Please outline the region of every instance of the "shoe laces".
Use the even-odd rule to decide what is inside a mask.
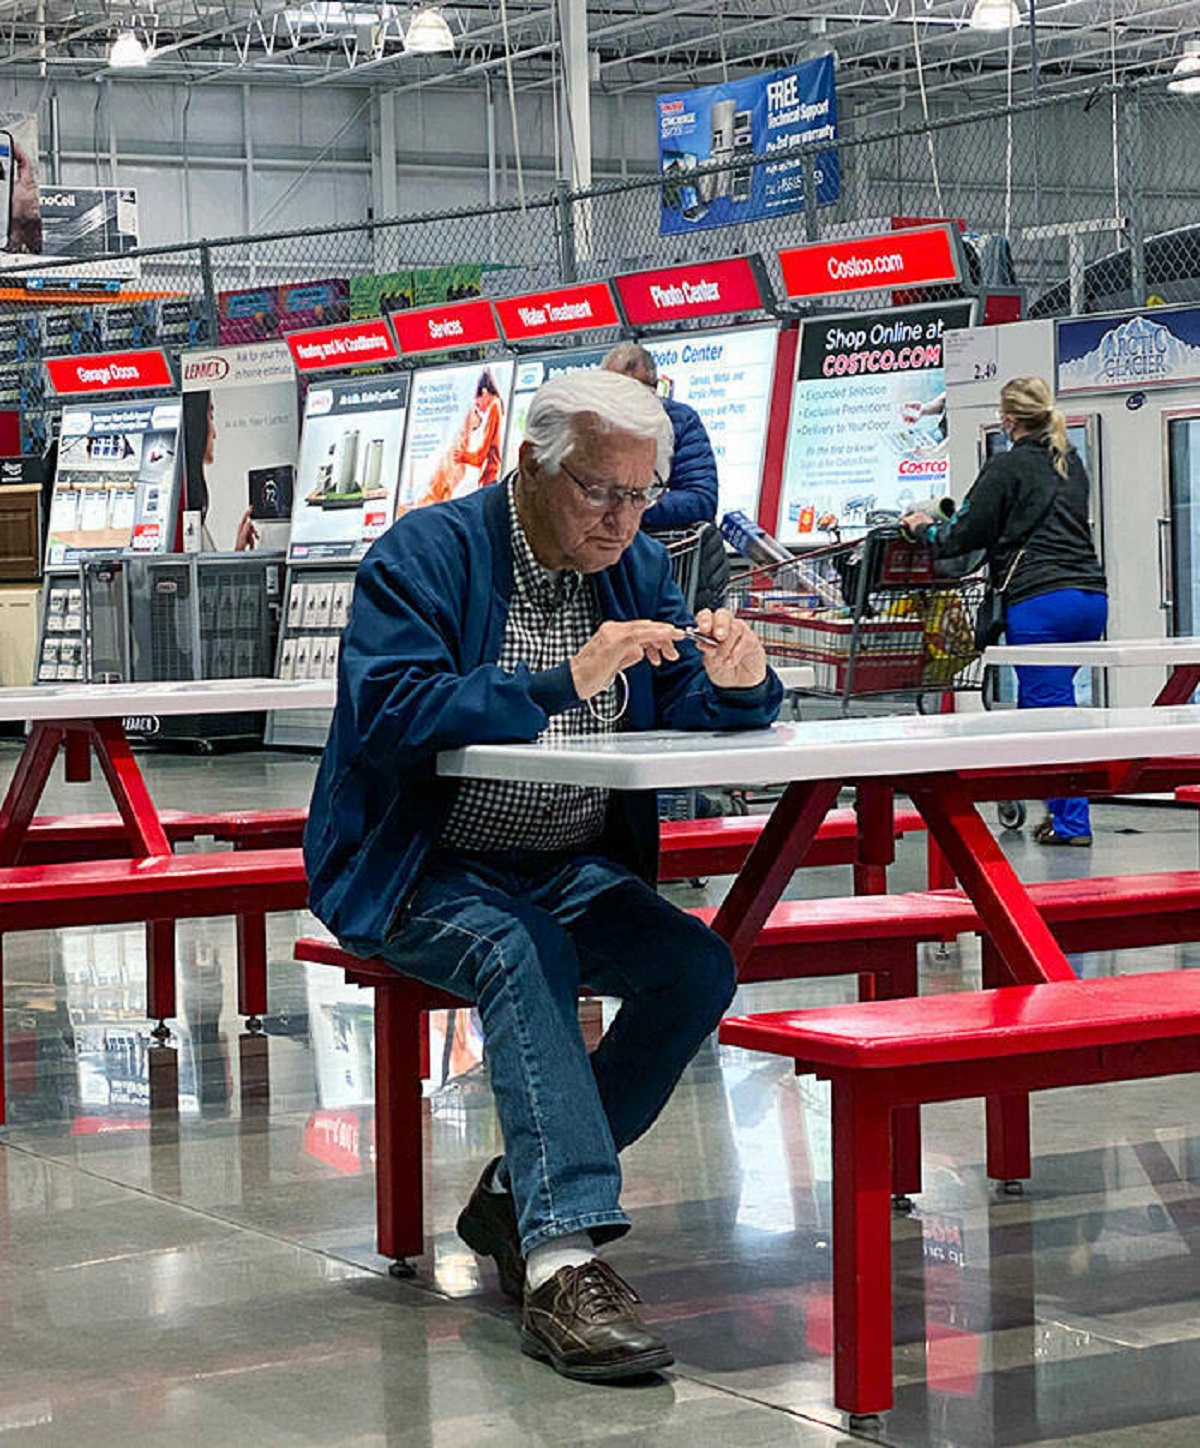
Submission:
[[[588,1263],[567,1270],[570,1274],[570,1285],[578,1315],[594,1322],[628,1315],[631,1309],[642,1300],[634,1290],[606,1263],[598,1258]]]

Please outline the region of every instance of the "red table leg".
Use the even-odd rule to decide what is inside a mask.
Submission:
[[[834,1395],[836,1406],[852,1414],[876,1414],[892,1406],[892,1338],[890,1112],[886,1096],[872,1083],[833,1078],[832,1085],[833,1173],[833,1277],[835,1342]]]
[[[926,821],[930,831],[977,910],[1016,984],[1077,979],[1066,957],[974,805],[959,776],[950,774],[913,778],[907,789]]]
[[[139,856],[170,855],[171,849],[159,817],[120,721],[113,719],[100,719],[92,727],[92,741],[104,775],[126,828],[133,853]]]
[[[375,1034],[376,1060],[375,1121],[377,1241],[379,1253],[399,1263],[424,1252],[422,1119],[423,1109],[420,1063],[423,1018],[405,998],[404,982],[375,986]],[[412,1275],[410,1268],[393,1270],[399,1275]]]
[[[90,743],[91,726],[66,725],[64,777],[68,783],[88,783],[91,779],[91,766]]]
[[[738,969],[745,963],[769,914],[775,906],[838,795],[840,784],[835,781],[790,784],[772,813],[716,915],[712,927],[728,942]]]
[[[1032,1171],[1029,1097],[1026,1092],[986,1098],[987,1160],[987,1176],[993,1180],[1013,1182],[1029,1177]],[[982,945],[982,985],[984,989],[993,989],[1012,984],[998,951],[990,939],[984,938]]]
[[[1187,703],[1200,685],[1200,665],[1176,665],[1153,702],[1155,706],[1167,706]]]
[[[64,729],[58,724],[38,722],[33,724],[0,811],[0,865],[7,866],[18,862],[27,831],[43,792],[64,736]]]
[[[881,894],[887,891],[887,869],[895,860],[894,790],[889,783],[876,780],[864,780],[857,785],[855,807],[858,829],[857,858],[854,868],[854,889],[856,894]]]

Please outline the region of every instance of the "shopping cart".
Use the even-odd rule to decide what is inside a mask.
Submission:
[[[701,580],[702,558],[706,549],[715,549],[719,554],[724,552],[724,542],[714,524],[706,521],[686,529],[655,532],[651,535],[666,546],[670,561],[673,579],[679,586],[688,609],[694,612],[697,606],[697,591]],[[709,606],[714,607],[724,600],[710,598],[703,601]]]
[[[873,529],[855,542],[839,542],[751,570],[732,584],[729,596],[740,614],[757,629],[773,664],[809,663],[816,676],[811,692],[840,699],[845,714],[853,699],[882,695],[911,697],[922,711],[927,701],[951,691],[981,690],[984,672],[975,641],[975,623],[988,581],[984,572],[954,578],[941,576],[928,547],[911,540],[897,525]]]

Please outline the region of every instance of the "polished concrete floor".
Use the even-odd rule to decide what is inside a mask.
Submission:
[[[826,1094],[780,1062],[711,1046],[701,1053],[661,1121],[627,1156],[625,1198],[635,1229],[608,1254],[637,1287],[677,1354],[677,1368],[649,1384],[606,1389],[567,1383],[517,1352],[514,1312],[453,1230],[454,1215],[498,1138],[470,1017],[437,1022],[427,1108],[429,1239],[414,1282],[396,1281],[373,1250],[371,1001],[331,971],[290,961],[291,941],[311,920],[272,920],[271,1011],[263,1038],[248,1037],[235,1012],[232,924],[224,920],[180,929],[180,1016],[169,1048],[150,1046],[140,932],[115,929],[9,937],[4,962],[9,1123],[0,1134],[0,1441],[8,1448],[104,1447],[159,1442],[236,1448],[620,1444],[824,1447],[856,1441],[832,1403],[829,1235],[830,1137]],[[895,1220],[897,1402],[875,1437],[891,1445],[1191,1448],[1200,1441],[1200,1079],[1188,1078],[1042,1094],[1035,1102],[1035,1174],[1023,1198],[997,1197],[982,1173],[981,1107],[971,1102],[926,1111],[926,1187],[914,1216]],[[1195,865],[1197,817],[1172,807],[1098,808],[1095,851],[1040,851],[1025,835],[1004,836],[1011,859],[1027,877]],[[159,804],[184,808],[287,804],[305,801],[316,762],[304,755],[259,752],[207,758],[147,753],[143,764]],[[926,957],[924,989],[976,986],[978,956],[965,945]],[[842,999],[850,980],[744,991],[739,1009]],[[1200,964],[1194,949],[1082,958],[1081,972],[1104,973]],[[54,785],[48,807],[104,808],[101,787]],[[845,872],[811,871],[797,877],[797,894],[847,890]],[[895,885],[920,883],[922,842],[904,842]],[[684,904],[718,897],[716,883],[670,890]],[[0,742],[0,779],[11,774],[18,748]]]

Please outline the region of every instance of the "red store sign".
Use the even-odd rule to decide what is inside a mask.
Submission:
[[[374,319],[367,321],[305,330],[287,335],[286,339],[297,370],[304,373],[324,369],[377,363],[394,359],[398,356],[394,340],[385,319]]]
[[[174,381],[166,355],[160,348],[138,351],[45,359],[45,366],[55,392],[60,395],[125,391],[174,387]]]
[[[563,333],[620,326],[620,320],[609,286],[605,281],[556,289],[552,291],[496,300],[494,304],[505,339],[511,342],[530,340]]]
[[[390,319],[401,351],[406,354],[445,351],[499,340],[499,332],[491,304],[486,298],[463,303],[390,313]]]
[[[789,298],[807,298],[869,290],[955,283],[962,279],[958,253],[949,227],[945,224],[843,241],[808,245],[779,252],[786,292]]]
[[[617,277],[615,283],[629,325],[637,327],[763,308],[763,297],[755,267],[750,257],[740,257],[679,267],[641,272]]]

